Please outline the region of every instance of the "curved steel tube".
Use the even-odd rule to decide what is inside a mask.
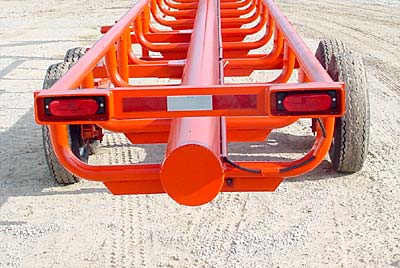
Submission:
[[[267,44],[270,40],[273,35],[273,25],[271,17],[268,16],[268,22],[266,26],[266,32],[259,40],[250,42],[224,42],[223,44],[223,48],[225,51],[230,50],[249,50],[259,48]]]
[[[129,87],[133,86],[131,85],[124,80],[118,72],[117,69],[118,64],[116,58],[116,52],[114,47],[111,47],[105,56],[106,70],[109,77],[112,83],[117,87]]]
[[[226,68],[231,68],[247,66],[257,66],[259,65],[264,67],[273,66],[275,65],[277,60],[281,54],[282,53],[283,45],[284,42],[283,35],[279,30],[275,28],[274,46],[270,53],[264,56],[259,58],[249,59],[242,59],[238,58],[230,59],[226,59]]]
[[[281,74],[275,79],[272,81],[267,83],[287,83],[291,76],[293,72],[293,70],[295,66],[296,59],[295,55],[287,45],[285,42],[284,49],[284,55],[283,66]]]
[[[152,43],[147,41],[144,36],[142,30],[142,23],[140,18],[135,19],[135,31],[138,42],[144,47],[149,50],[154,51],[162,52],[163,51],[178,51],[187,50],[190,44],[186,43],[181,43],[161,44],[154,44]]]
[[[156,22],[164,26],[167,26],[172,28],[176,27],[180,27],[188,29],[192,28],[194,21],[194,19],[187,19],[171,20],[167,20],[161,17],[158,12],[156,0],[151,0],[151,4],[150,7],[151,13]]]
[[[258,32],[263,28],[267,21],[267,12],[265,8],[264,8],[259,21],[255,26],[248,28],[222,28],[222,33],[227,35],[231,35],[240,34],[249,35],[254,34]]]

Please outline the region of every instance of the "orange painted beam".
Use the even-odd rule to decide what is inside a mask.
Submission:
[[[191,206],[200,205],[210,202],[221,190],[224,180],[224,169],[220,158],[221,150],[221,139],[221,122],[219,117],[184,117],[172,120],[165,160],[162,164],[160,177],[163,188],[178,203]],[[211,0],[200,0],[197,12],[185,67],[182,79],[182,85],[218,85],[220,81],[219,71],[220,67],[218,40],[219,35],[218,22],[218,7],[216,2]],[[199,109],[210,109],[208,101],[212,101],[210,96],[192,98],[199,98],[193,101],[200,103]],[[178,100],[176,106],[183,106],[185,99]]]

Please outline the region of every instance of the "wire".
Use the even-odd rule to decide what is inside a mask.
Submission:
[[[321,128],[322,134],[323,137],[326,138],[326,130],[324,125],[321,119],[319,118],[316,119],[319,124]]]
[[[260,174],[262,173],[261,169],[253,169],[244,167],[237,164],[231,161],[225,156],[221,158],[223,159],[222,160],[227,163],[233,167],[234,167],[243,171],[245,171],[247,172]]]
[[[309,163],[315,159],[316,158],[315,156],[311,156],[310,158],[299,163],[292,166],[280,169],[280,173],[284,172],[288,172],[295,169],[303,166]]]

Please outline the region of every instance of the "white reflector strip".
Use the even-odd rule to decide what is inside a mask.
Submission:
[[[190,96],[168,96],[167,99],[167,110],[170,111],[195,111],[208,110],[212,110],[213,106],[212,101],[212,95],[192,95]]]
[[[194,31],[192,30],[180,30],[177,32],[184,34],[190,34]]]
[[[183,65],[186,63],[186,60],[169,60],[168,63],[169,66],[176,66],[174,65],[178,66]]]

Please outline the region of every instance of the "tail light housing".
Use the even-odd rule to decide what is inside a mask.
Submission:
[[[37,105],[39,119],[44,122],[65,121],[92,121],[107,120],[108,116],[106,98],[102,96],[95,96],[91,97],[48,97],[37,99]]]
[[[271,95],[271,114],[274,115],[281,116],[294,115],[292,116],[306,115],[310,116],[315,115],[341,115],[343,111],[342,110],[343,104],[341,103],[342,99],[341,92],[334,90],[327,91],[300,91],[276,92]]]

